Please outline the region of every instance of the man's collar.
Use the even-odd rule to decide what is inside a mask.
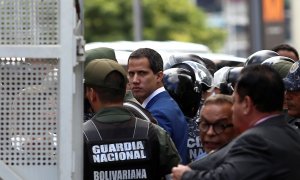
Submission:
[[[145,108],[152,98],[156,96],[158,94],[162,92],[166,91],[164,87],[163,86],[159,88],[154,91],[151,95],[146,98],[142,104],[143,107]]]
[[[267,116],[257,121],[254,125],[255,126],[267,120],[268,119],[281,115],[279,114],[274,114]]]

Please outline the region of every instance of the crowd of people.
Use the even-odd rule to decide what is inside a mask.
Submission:
[[[243,67],[223,67],[218,70],[212,61],[195,55],[172,55],[166,64],[158,52],[150,48],[141,48],[134,51],[130,54],[126,69],[119,64],[112,49],[103,47],[87,51],[84,74],[84,90],[85,94],[83,134],[84,138],[84,179],[132,179],[217,180],[263,180],[267,179],[296,180],[300,178],[300,130],[300,75],[299,56],[297,50],[288,44],[281,44],[270,50],[263,50],[255,52],[248,57]]]

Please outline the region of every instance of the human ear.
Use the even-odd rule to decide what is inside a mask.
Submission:
[[[95,92],[93,88],[87,88],[86,93],[86,97],[89,101],[91,104],[94,100]]]
[[[160,72],[156,73],[157,77],[157,79],[160,83],[162,81],[163,77],[163,71],[158,71]]]
[[[243,114],[247,115],[248,114],[249,114],[253,107],[253,103],[252,99],[248,96],[245,96],[243,101],[242,104],[243,110]]]

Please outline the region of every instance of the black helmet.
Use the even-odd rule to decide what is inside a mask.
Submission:
[[[290,58],[283,56],[276,56],[267,59],[260,64],[262,64],[270,66],[277,71],[282,78],[285,78],[287,75],[291,67],[295,61]]]
[[[228,72],[226,78],[226,86],[222,85],[221,86],[222,88],[221,88],[221,92],[225,92],[222,94],[226,94],[231,95],[233,93],[235,85],[237,81],[239,76],[240,76],[240,73],[243,68],[244,67],[231,67]],[[223,88],[226,87],[225,89],[222,89]]]
[[[222,95],[223,94],[231,95],[233,92],[235,84],[243,67],[230,67],[226,66],[216,71],[215,75],[214,73],[213,86],[219,88]]]
[[[279,54],[273,51],[269,50],[261,50],[259,51],[258,51],[249,56],[246,61],[244,66],[247,66],[253,64],[260,64],[265,60],[271,57],[278,56],[279,56]]]
[[[195,73],[186,69],[180,68],[171,68],[164,71],[164,76],[163,81],[165,89],[168,91],[171,96],[177,103],[181,109],[185,116],[192,118],[195,117],[200,105],[200,102],[202,93],[201,89],[201,85],[200,83],[196,81]]]
[[[233,67],[230,69],[229,70],[227,77],[227,83],[231,83],[231,84],[234,88],[235,83],[237,82],[238,78],[240,75],[240,73],[243,68],[244,67]]]
[[[194,73],[195,77],[195,83],[197,83],[201,84],[201,90],[203,91],[207,91],[210,87],[211,89],[213,77],[212,76],[208,70],[205,66],[199,63],[192,61],[184,61],[184,62],[173,65],[172,67],[177,68],[182,68]]]
[[[164,66],[164,70],[171,68],[176,64],[181,63],[185,61],[192,61],[196,62],[205,66],[205,64],[203,58],[200,57],[196,55],[191,54],[188,54],[184,55],[171,55],[169,58],[169,59]]]
[[[200,57],[204,60],[202,60],[205,64],[206,67],[211,74],[212,76],[217,70],[218,69],[216,64],[211,60],[207,58],[203,57]]]

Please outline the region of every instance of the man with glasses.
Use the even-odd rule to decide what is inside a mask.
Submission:
[[[281,77],[273,68],[265,65],[257,65],[253,64],[244,68],[242,70],[233,94],[233,104],[232,109],[233,113],[232,120],[234,126],[241,134],[231,141],[225,146],[217,151],[203,158],[207,163],[203,166],[201,160],[197,161],[199,166],[190,168],[190,167],[180,165],[172,169],[172,176],[173,180],[195,180],[199,179],[204,180],[262,180],[270,179],[275,180],[298,180],[300,176],[300,133],[286,122],[282,113],[284,94],[284,85]]]
[[[232,140],[237,134],[237,132],[232,123],[232,97],[227,95],[220,94],[216,94],[207,98],[204,103],[201,109],[200,116],[199,128],[200,132],[200,136],[202,144],[206,153],[209,153],[220,148]]]

